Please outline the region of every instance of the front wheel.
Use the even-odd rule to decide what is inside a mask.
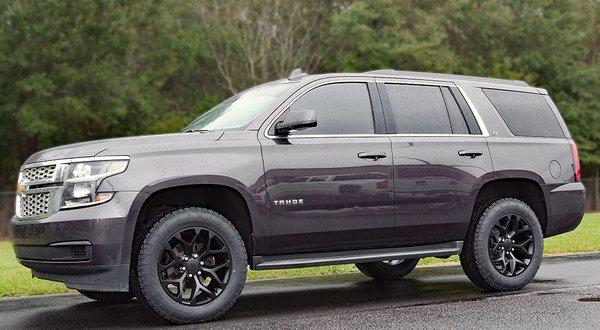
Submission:
[[[247,258],[244,243],[234,226],[220,214],[204,208],[183,208],[165,215],[155,223],[146,235],[139,252],[137,274],[141,299],[149,308],[160,316],[174,323],[185,324],[214,320],[224,314],[236,301],[245,283],[247,270]]]
[[[362,273],[372,278],[379,280],[397,280],[402,278],[409,274],[417,265],[419,261],[418,257],[417,259],[403,259],[364,263],[357,263],[356,266]]]
[[[466,274],[473,283],[482,288],[494,291],[506,291],[517,290],[528,284],[535,276],[540,266],[543,252],[543,235],[541,226],[535,213],[527,204],[520,200],[511,198],[505,198],[497,201],[475,214],[464,244],[460,257],[461,264]]]

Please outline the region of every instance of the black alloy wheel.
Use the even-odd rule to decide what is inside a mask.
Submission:
[[[220,237],[210,229],[199,227],[193,227],[184,229],[173,235],[163,246],[158,265],[159,279],[163,288],[172,299],[184,305],[195,306],[203,305],[215,299],[226,287],[229,279],[231,267],[231,257],[228,247]]]
[[[508,214],[498,220],[494,226],[489,236],[489,251],[490,259],[495,268],[500,274],[510,277],[518,275],[527,269],[533,257],[535,246],[533,243],[533,232],[527,221],[517,214]]]
[[[544,236],[540,222],[536,214],[528,204],[521,200],[514,198],[502,198],[490,203],[483,203],[476,206],[474,214],[460,254],[461,265],[466,274],[474,284],[486,290],[497,291],[510,291],[520,289],[532,281],[536,274],[542,261]]]

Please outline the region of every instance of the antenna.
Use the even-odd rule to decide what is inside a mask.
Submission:
[[[290,74],[287,77],[288,80],[294,80],[305,76],[308,74],[301,72],[303,71],[299,68],[295,68],[297,69],[292,70]]]

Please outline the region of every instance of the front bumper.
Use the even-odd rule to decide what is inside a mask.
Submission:
[[[33,276],[64,283],[70,288],[82,290],[105,291],[127,291],[129,286],[129,258],[124,258],[130,254],[123,252],[131,247],[123,244],[132,240],[124,236],[129,234],[127,221],[129,211],[137,192],[117,192],[110,202],[94,206],[60,211],[44,219],[38,220],[22,220],[16,217],[11,220],[13,235],[13,245],[18,262],[31,269]]]

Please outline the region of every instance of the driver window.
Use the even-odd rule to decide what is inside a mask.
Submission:
[[[317,126],[292,132],[290,135],[340,134],[374,134],[374,127],[373,116],[369,94],[366,83],[338,83],[320,86],[308,92],[291,105],[289,111],[310,110],[314,110],[317,118]]]

